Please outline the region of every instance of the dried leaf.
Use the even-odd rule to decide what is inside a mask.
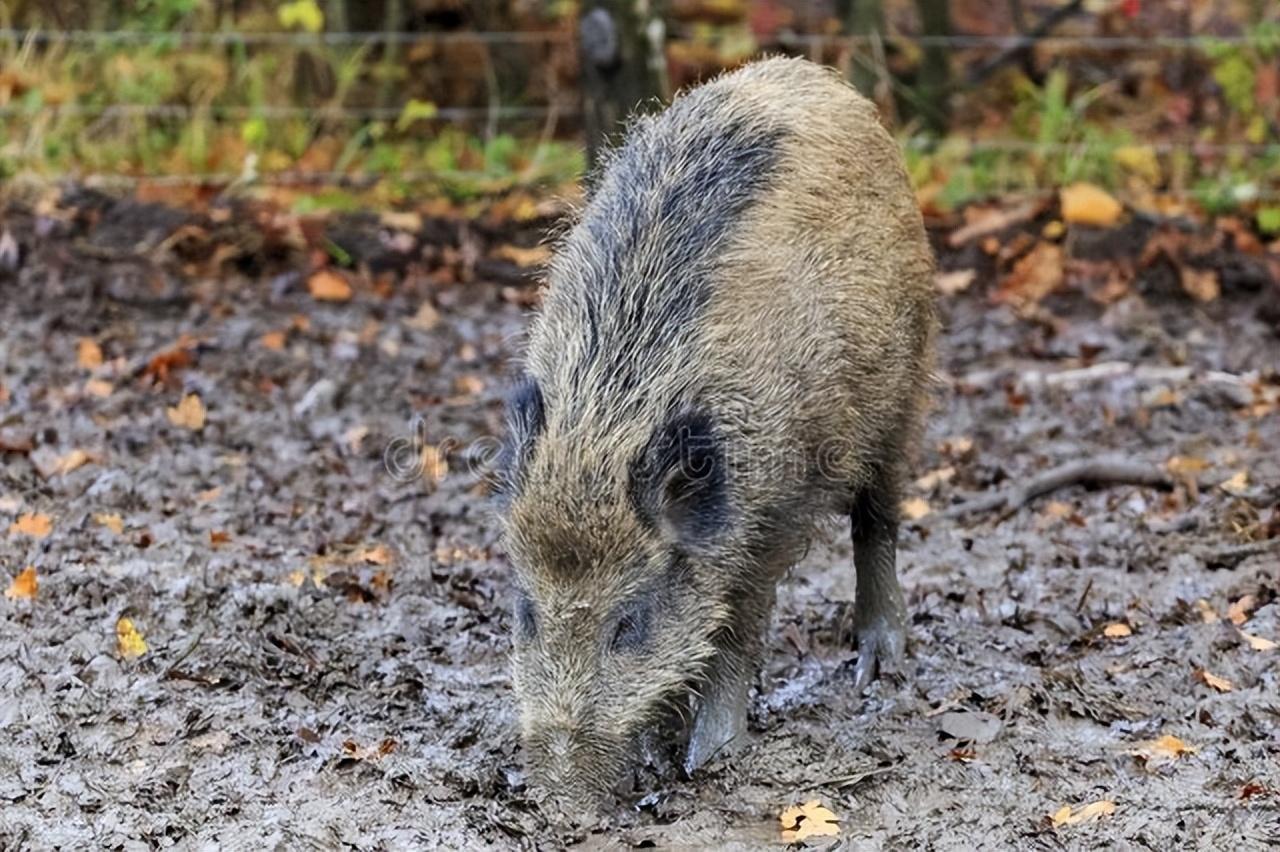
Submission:
[[[147,653],[148,647],[145,639],[130,617],[120,617],[116,624],[116,631],[118,651],[121,657],[125,659],[135,659]]]
[[[1200,681],[1220,693],[1224,693],[1232,691],[1234,687],[1230,681],[1226,679],[1213,674],[1204,669],[1197,669],[1194,676]]]
[[[1180,266],[1179,271],[1181,284],[1184,291],[1200,302],[1210,302],[1218,298],[1221,290],[1217,271],[1212,269],[1200,270],[1187,266]]]
[[[955,295],[966,290],[972,284],[976,277],[976,270],[966,269],[940,273],[935,276],[935,286],[938,292],[947,296]]]
[[[85,337],[78,340],[77,353],[77,363],[84,369],[93,370],[102,365],[104,360],[103,353],[98,343],[91,338]]]
[[[1069,224],[1079,224],[1097,227],[1112,227],[1118,222],[1123,212],[1123,207],[1117,200],[1104,190],[1094,185],[1086,183],[1077,183],[1063,188],[1060,192],[1060,200],[1063,220]]]
[[[341,302],[349,301],[352,296],[352,287],[344,276],[328,268],[324,268],[312,274],[308,280],[308,289],[313,298],[320,301]]]
[[[918,497],[914,497],[903,500],[900,505],[900,511],[903,517],[909,520],[918,520],[930,514],[932,510],[927,500]]]
[[[93,461],[94,457],[82,449],[75,449],[67,454],[56,459],[51,471],[51,475],[65,475]]]
[[[1106,625],[1102,633],[1109,638],[1120,638],[1132,636],[1132,629],[1128,624],[1117,622]]]
[[[29,536],[38,539],[45,539],[52,531],[52,521],[49,516],[39,513],[26,513],[19,516],[17,520],[10,526],[8,531],[10,536],[19,535]]]
[[[1264,637],[1253,635],[1240,631],[1240,636],[1256,651],[1268,651],[1276,649],[1280,644]]]
[[[1010,303],[1021,306],[1028,306],[1036,304],[1059,287],[1064,280],[1063,259],[1063,248],[1057,244],[1049,242],[1041,242],[1017,262],[1009,273],[1000,283],[997,301]]]
[[[12,599],[35,599],[38,589],[38,580],[35,566],[28,566],[15,576],[6,590],[5,597]]]
[[[1208,468],[1210,464],[1205,460],[1197,457],[1177,455],[1170,458],[1166,463],[1166,470],[1171,474],[1178,477],[1194,477]]]
[[[1232,476],[1219,484],[1219,488],[1232,495],[1239,496],[1246,492],[1248,487],[1248,475],[1246,470],[1240,470]]]
[[[94,515],[95,522],[106,528],[114,534],[118,536],[123,534],[124,524],[122,517],[117,514],[104,514],[100,513]]]
[[[1140,742],[1129,754],[1139,758],[1150,765],[1157,765],[1173,761],[1184,755],[1189,755],[1197,753],[1198,749],[1187,744],[1179,738],[1171,735],[1165,734],[1155,740]]]
[[[272,351],[282,351],[286,343],[286,332],[277,330],[265,333],[260,337],[259,342],[265,348]]]
[[[914,486],[918,489],[924,491],[931,491],[941,484],[948,482],[954,477],[956,470],[954,466],[945,466],[933,470],[923,475],[914,482]]]
[[[176,407],[167,407],[166,412],[167,418],[172,425],[198,432],[202,430],[205,424],[206,410],[199,396],[192,394],[187,394]]]
[[[220,496],[222,491],[221,487],[211,487],[213,488],[198,492],[196,496],[197,501],[203,504],[210,503],[214,501]]]
[[[384,566],[389,565],[392,560],[390,552],[385,545],[377,545],[372,547],[359,550],[355,555],[354,560]]]
[[[505,245],[498,248],[494,253],[498,257],[502,258],[522,267],[530,267],[542,265],[550,259],[551,253],[550,249],[546,246],[541,245],[526,249],[511,245]]]
[[[225,531],[211,530],[209,534],[210,544],[212,548],[216,550],[231,541],[231,534]]]
[[[421,474],[425,481],[432,486],[438,485],[448,473],[448,464],[445,456],[440,449],[432,445],[424,445],[420,455]]]
[[[412,233],[416,233],[422,230],[424,223],[422,215],[413,211],[383,211],[379,216],[380,225],[387,228]]]
[[[1247,621],[1251,612],[1257,605],[1257,597],[1251,594],[1247,594],[1238,599],[1229,606],[1227,614],[1227,619],[1233,624],[1239,626]]]
[[[429,331],[435,328],[440,323],[440,315],[436,308],[428,301],[424,301],[419,307],[416,313],[406,323],[411,327],[423,331]]]
[[[1054,826],[1073,825],[1102,818],[1114,814],[1116,807],[1115,802],[1108,800],[1099,800],[1083,806],[1076,810],[1069,805],[1065,805],[1050,817]]]
[[[784,809],[780,815],[781,832],[782,840],[787,843],[802,841],[810,837],[839,836],[839,818],[819,801],[815,799],[800,805]]]
[[[1200,615],[1202,622],[1206,624],[1210,624],[1217,623],[1220,619],[1220,617],[1207,601],[1203,599],[1197,599],[1194,605]]]
[[[356,760],[369,761],[376,761],[393,752],[398,744],[392,739],[388,738],[376,744],[366,747],[359,746],[354,740],[345,740],[342,747],[346,757]]]
[[[107,381],[99,379],[91,379],[85,382],[84,388],[86,393],[94,397],[103,398],[109,397],[113,393],[114,389],[113,384]]]

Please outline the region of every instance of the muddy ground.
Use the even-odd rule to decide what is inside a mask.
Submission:
[[[974,243],[941,251],[943,268],[978,270],[969,287],[944,299],[937,400],[911,496],[939,510],[1069,461],[1112,458],[1158,471],[1182,455],[1187,482],[1170,491],[1131,485],[1062,487],[1019,508],[923,519],[903,529],[900,564],[912,619],[906,675],[853,695],[848,618],[853,589],[849,544],[839,523],[784,582],[747,742],[690,781],[642,768],[631,792],[603,822],[565,828],[547,823],[523,771],[507,670],[510,573],[465,447],[498,431],[502,389],[533,293],[507,244],[534,246],[546,221],[429,219],[400,233],[359,215],[330,224],[326,237],[370,271],[348,302],[319,302],[307,292],[307,252],[257,219],[233,234],[241,214],[189,214],[92,195],[69,197],[38,215],[18,204],[7,209],[0,295],[0,565],[5,586],[27,564],[38,570],[36,599],[0,598],[0,845],[6,848],[467,848],[778,845],[780,810],[816,798],[836,812],[847,848],[1262,848],[1280,841],[1280,650],[1255,650],[1280,639],[1280,301],[1275,258],[1227,237],[1202,243],[1196,264],[1217,271],[1222,295],[1203,304],[1187,295],[1173,259],[1135,262],[1156,226],[1138,220],[1116,231],[1070,233],[1064,247],[1074,264],[1066,286],[1036,307],[997,304],[997,262]],[[384,452],[443,445],[448,474],[429,451],[427,478],[390,474]],[[208,409],[202,432],[172,423],[165,411],[193,392]],[[129,616],[150,648],[139,659],[122,659],[115,629]],[[1114,802],[1112,815],[1055,827],[1050,815],[1099,801]],[[43,540],[8,528],[27,512],[48,515],[53,529]],[[80,337],[94,338],[105,359],[95,370],[78,363]],[[1168,733],[1194,750],[1175,757],[1145,745]],[[1119,286],[1108,270],[1117,257],[1138,271]],[[69,473],[55,470],[76,449],[92,458]]]

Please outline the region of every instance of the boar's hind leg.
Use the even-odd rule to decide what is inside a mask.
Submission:
[[[772,586],[766,586],[770,591],[744,596],[739,601],[731,628],[723,633],[718,653],[700,686],[684,766],[686,774],[690,775],[745,731],[749,687],[758,669],[763,646],[763,635],[773,603]]]
[[[906,611],[896,571],[896,555],[898,519],[897,479],[883,474],[875,484],[863,490],[854,503],[851,514],[856,573],[855,630],[859,654],[855,670],[855,688],[859,693],[868,685],[878,669],[888,672],[900,663],[904,651]]]

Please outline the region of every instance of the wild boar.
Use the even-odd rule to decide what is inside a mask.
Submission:
[[[903,654],[905,611],[895,567],[899,495],[927,393],[934,318],[932,254],[898,148],[878,120],[875,107],[832,72],[803,60],[776,58],[753,63],[681,95],[660,115],[635,120],[625,143],[608,158],[589,199],[554,254],[542,307],[531,326],[523,377],[511,395],[500,489],[506,547],[516,571],[513,674],[524,739],[536,778],[571,801],[598,799],[624,772],[640,734],[681,701],[693,712],[684,764],[691,773],[744,730],[750,687],[757,674],[779,577],[805,552],[818,522],[836,512],[851,518],[856,568],[855,630],[859,654],[852,686],[861,691],[878,667],[892,666]]]

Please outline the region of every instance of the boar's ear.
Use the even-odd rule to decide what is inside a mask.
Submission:
[[[506,432],[495,465],[494,493],[501,505],[508,504],[517,492],[521,483],[525,469],[532,455],[538,438],[545,426],[544,402],[540,387],[532,377],[525,377],[516,384],[508,395],[506,403]]]
[[[681,548],[691,552],[710,549],[730,522],[726,467],[723,446],[710,416],[704,412],[686,409],[676,412],[657,428],[640,454],[630,465],[630,496],[643,522],[659,530]]]

